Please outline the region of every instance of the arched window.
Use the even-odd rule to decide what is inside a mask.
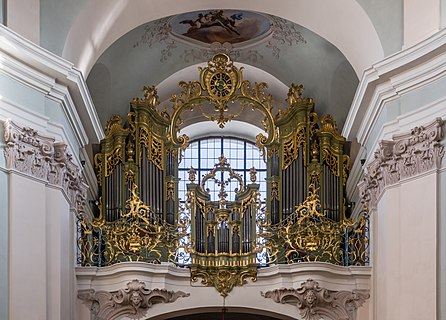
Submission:
[[[266,177],[267,173],[266,164],[260,151],[254,143],[243,139],[232,137],[210,137],[193,141],[185,151],[181,161],[178,167],[179,187],[179,198],[181,198],[181,203],[185,201],[187,189],[186,185],[189,181],[188,173],[191,167],[195,168],[198,180],[210,171],[218,161],[218,159],[222,154],[226,157],[233,170],[243,178],[245,185],[248,183],[250,178],[249,173],[253,166],[257,172],[257,182],[259,185],[260,197],[263,202],[266,197]],[[227,187],[228,195],[228,200],[234,200],[236,185],[234,181],[234,186]],[[210,190],[211,199],[216,200],[219,189]]]

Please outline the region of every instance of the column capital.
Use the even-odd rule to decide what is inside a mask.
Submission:
[[[380,141],[378,149],[374,152],[374,159],[367,165],[364,179],[358,185],[360,193],[361,201],[366,208],[371,209],[376,209],[377,202],[385,187],[396,184],[403,180],[411,178],[434,169],[439,169],[445,152],[444,147],[440,142],[443,137],[442,126],[444,122],[441,118],[437,118],[428,124],[423,126],[418,126],[405,133],[394,135],[391,140],[384,140]]]

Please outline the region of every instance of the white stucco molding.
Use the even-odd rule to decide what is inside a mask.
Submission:
[[[368,208],[374,210],[380,196],[386,187],[416,176],[434,169],[440,169],[441,165],[441,161],[445,153],[444,147],[440,142],[443,137],[442,127],[443,121],[440,117],[425,126],[414,127],[410,132],[395,135],[391,141],[387,140],[380,141],[379,147],[375,152],[373,161],[368,164],[364,179],[358,185],[360,192],[361,202]]]
[[[90,310],[92,320],[115,320],[125,316],[131,319],[139,319],[143,317],[154,303],[170,303],[174,302],[181,297],[187,297],[191,294],[180,291],[169,291],[165,289],[147,289],[144,282],[135,279],[127,283],[126,288],[115,291],[108,292],[103,290],[97,292],[93,289],[79,290],[78,294],[78,298],[86,303]]]
[[[320,287],[318,282],[311,279],[302,282],[300,287],[296,289],[292,288],[286,288],[276,289],[260,293],[263,297],[272,299],[275,303],[295,303],[302,319],[305,320],[318,320],[322,318],[332,319],[347,320],[355,319],[356,310],[370,297],[369,290],[337,291],[328,290]]]
[[[409,47],[374,64],[365,71],[359,84],[341,134],[350,141],[357,141],[361,146],[355,159],[347,184],[347,192],[349,199],[358,203],[360,200],[357,186],[363,177],[364,161],[368,162],[373,156],[373,150],[379,148],[379,141],[383,139],[389,139],[394,133],[407,131],[414,127],[427,122],[436,117],[444,115],[444,107],[446,100],[442,98],[424,105],[420,105],[419,109],[391,117],[392,110],[386,116],[386,107],[401,98],[403,94],[430,84],[444,76],[446,69],[446,28],[413,46]],[[359,213],[362,207],[358,204],[354,210]],[[382,123],[383,117],[387,123]]]
[[[81,72],[70,62],[44,49],[19,35],[0,23],[0,72],[33,89],[60,103],[63,108],[77,140],[78,145],[82,147],[89,143],[97,143],[105,136],[83,76]]]
[[[63,191],[71,206],[76,209],[80,206],[85,206],[86,194],[88,187],[83,181],[79,167],[72,160],[72,155],[68,153],[64,142],[57,142],[52,138],[41,135],[34,129],[27,127],[22,127],[7,119],[4,123],[4,137],[5,143],[4,154],[6,161],[6,169],[19,172],[26,175],[37,179],[54,186],[58,187]]]
[[[150,309],[150,317],[156,319],[163,319],[197,313],[221,310],[222,300],[218,292],[212,287],[205,286],[200,283],[190,283],[190,269],[176,267],[169,264],[151,264],[140,262],[124,262],[106,267],[76,267],[76,274],[78,291],[86,292],[90,290],[111,292],[117,291],[132,279],[137,279],[144,282],[148,288],[164,288],[168,290],[180,290],[191,294],[187,299],[179,299],[173,304],[159,304]],[[236,286],[225,299],[226,306],[232,311],[239,310],[249,310],[253,314],[268,315],[280,319],[294,319],[298,316],[295,305],[270,303],[261,296],[260,292],[264,292],[277,288],[290,287],[297,288],[304,281],[310,278],[318,282],[320,286],[331,291],[363,292],[370,289],[370,280],[372,268],[368,266],[354,266],[344,267],[321,262],[306,262],[304,263],[275,265],[263,268],[259,268],[256,282],[250,282],[242,286]],[[90,310],[78,299],[78,309],[83,315],[78,319],[89,319]]]
[[[379,116],[383,110],[386,103],[400,97],[400,95],[409,91],[427,84],[436,80],[446,72],[446,28],[413,46],[388,57],[377,63],[365,70],[357,89],[348,115],[341,134],[351,141],[357,140],[363,146],[369,138]]]

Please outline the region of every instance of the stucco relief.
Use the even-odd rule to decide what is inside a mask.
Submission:
[[[376,208],[377,200],[386,186],[395,184],[402,180],[415,176],[427,171],[440,168],[442,159],[445,153],[444,147],[440,142],[443,136],[442,129],[443,120],[438,118],[427,125],[413,128],[410,132],[393,136],[392,141],[384,140],[379,143],[379,147],[374,156],[374,160],[368,165],[364,179],[358,185],[362,202],[367,208],[372,209]]]
[[[260,293],[263,297],[272,299],[277,303],[296,303],[302,319],[307,320],[333,319],[334,320],[349,320],[354,319],[354,315],[356,311],[370,296],[368,290],[340,291],[332,291],[320,287],[318,282],[308,278],[308,281],[302,282],[301,287],[297,289],[289,288],[285,288],[277,289]]]
[[[61,142],[56,142],[53,138],[40,135],[36,130],[28,127],[21,127],[10,120],[4,121],[4,137],[6,145],[4,151],[6,162],[6,168],[15,170],[42,180],[62,188],[70,201],[70,205],[76,208],[84,204],[86,198],[87,186],[84,182],[81,176],[79,167],[73,163],[71,154],[66,151],[67,147],[65,143]]]
[[[170,303],[175,301],[181,297],[187,297],[191,294],[180,291],[169,291],[165,289],[146,289],[144,282],[135,279],[128,283],[126,288],[111,292],[103,291],[97,291],[90,289],[78,291],[78,298],[82,300],[89,306],[92,320],[112,320],[125,316],[131,319],[139,319],[144,316],[149,308],[155,303]]]

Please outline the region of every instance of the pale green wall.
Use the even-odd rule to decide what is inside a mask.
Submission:
[[[63,50],[67,36],[71,27],[78,15],[89,0],[40,0],[40,45],[45,48],[59,55],[62,55]]]
[[[446,77],[444,77],[404,94],[401,94],[399,99],[397,99],[387,102],[384,106],[376,121],[377,121],[373,128],[370,137],[366,140],[370,143],[366,147],[367,150],[372,150],[373,146],[372,144],[377,140],[383,125],[394,120],[399,116],[411,112],[413,112],[422,107],[430,104],[444,97],[445,97]]]
[[[0,73],[0,319],[9,319],[10,312],[9,305],[10,270],[9,267],[11,254],[18,254],[10,251],[9,234],[10,217],[9,204],[9,198],[10,174],[5,170],[6,164],[3,150],[5,146],[3,120],[10,119],[19,126],[30,126],[44,136],[53,137],[58,140],[70,145],[69,152],[73,154],[73,157],[78,157],[78,153],[80,148],[74,129],[68,117],[68,113],[61,101],[57,100],[47,93],[45,89],[39,90],[26,83],[26,79],[17,80],[16,78],[7,76],[6,73]],[[22,248],[14,248],[14,250],[25,250]],[[29,289],[32,290],[32,282]],[[29,261],[30,265],[33,261]],[[27,254],[23,252],[21,254]]]
[[[13,101],[15,104],[26,107],[28,109],[30,109],[37,113],[44,114],[44,103],[45,97],[43,93],[34,90],[18,81],[11,81],[11,78],[1,73],[0,74],[0,81],[1,95],[7,100]]]
[[[6,0],[0,0],[0,22],[1,24],[5,24],[6,22]]]
[[[440,6],[441,22],[441,28],[445,28],[446,26],[446,0],[441,0]]]
[[[52,123],[58,124],[63,126],[64,132],[67,136],[70,144],[77,149],[72,151],[77,153],[81,146],[77,145],[76,142],[75,133],[70,128],[71,126],[62,105],[58,102],[51,99],[46,95],[41,92],[37,91],[22,83],[21,82],[13,81],[8,77],[0,73],[0,81],[1,95],[7,100],[11,101],[16,105],[37,115],[41,118],[45,119]],[[0,119],[3,117],[0,113]]]
[[[404,0],[357,0],[357,1],[367,13],[377,32],[383,47],[385,57],[401,50],[403,43],[404,30],[403,29],[404,10],[403,6]]]

